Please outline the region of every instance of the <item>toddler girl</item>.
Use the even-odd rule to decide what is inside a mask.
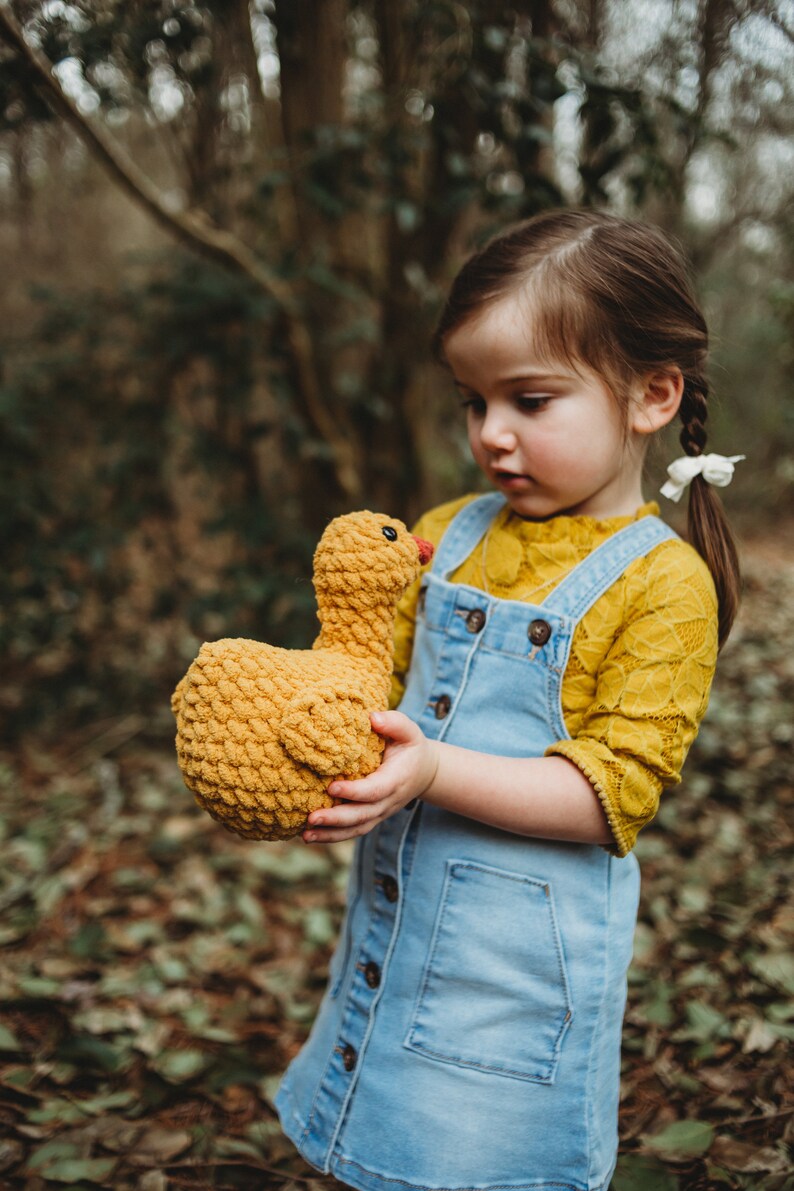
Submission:
[[[373,727],[388,739],[383,764],[368,778],[331,783],[339,805],[312,813],[303,839],[315,844],[360,836],[351,875],[348,912],[312,1036],[285,1076],[276,1101],[284,1128],[309,1162],[354,1187],[374,1191],[550,1188],[605,1191],[616,1161],[621,1026],[639,890],[638,865],[631,851],[639,829],[654,816],[662,788],[675,783],[706,706],[716,655],[736,613],[737,559],[712,483],[727,483],[735,460],[705,454],[707,332],[678,255],[657,230],[607,215],[573,211],[543,214],[500,235],[464,264],[442,314],[435,344],[461,395],[472,454],[496,492],[455,501],[425,515],[415,532],[437,545],[434,560],[404,599],[398,616],[395,663],[398,711],[372,715]],[[690,480],[690,546],[678,539],[641,495],[642,462],[651,436],[678,415],[686,458],[673,466],[666,491],[676,497]]]

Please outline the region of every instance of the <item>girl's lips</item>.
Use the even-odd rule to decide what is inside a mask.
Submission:
[[[531,477],[522,474],[499,471],[493,472],[495,480],[498,484],[504,487],[522,487],[531,483]]]

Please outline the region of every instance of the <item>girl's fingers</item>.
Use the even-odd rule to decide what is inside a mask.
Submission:
[[[373,776],[373,778],[362,778],[350,781],[339,779],[331,783],[328,788],[328,792],[332,797],[353,802],[372,802],[382,796],[381,781]]]
[[[383,817],[385,809],[377,804],[367,803],[362,805],[355,803],[343,803],[334,807],[312,812],[308,819],[308,827],[313,828],[336,828],[356,826],[371,821],[376,821]]]
[[[355,827],[334,829],[325,829],[317,831],[307,830],[303,832],[302,837],[304,844],[328,844],[356,838],[366,833],[373,824]]]
[[[371,715],[372,728],[380,735],[386,737],[389,743],[379,768],[369,776],[352,780],[337,779],[329,785],[328,792],[333,797],[354,801],[371,802],[387,796],[391,791],[389,775],[392,771],[390,752],[391,746],[411,743],[422,739],[422,733],[415,723],[401,712],[378,712]]]
[[[396,783],[394,769],[387,754],[379,768],[365,777],[350,780],[336,779],[328,785],[328,792],[332,797],[350,801],[371,803],[387,797],[394,792]]]
[[[387,816],[389,807],[379,804],[360,805],[347,803],[312,813],[302,834],[305,843],[331,843],[353,838],[364,834],[373,828]]]
[[[397,791],[403,785],[398,779],[400,768],[395,769],[393,762],[402,750],[396,750],[391,764],[389,750],[393,746],[413,743],[422,739],[421,730],[406,716],[398,712],[382,712],[371,715],[373,729],[389,740],[383,763],[373,774],[354,780],[337,779],[329,784],[328,792],[332,797],[343,800],[331,808],[325,808],[311,813],[302,837],[306,843],[330,843],[352,838],[366,833],[401,805]]]
[[[414,722],[401,712],[393,711],[372,713],[370,717],[373,730],[395,743],[408,743],[415,741],[421,737],[421,731]]]

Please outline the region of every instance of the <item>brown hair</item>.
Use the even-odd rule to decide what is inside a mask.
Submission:
[[[442,359],[445,336],[488,303],[519,289],[533,300],[533,337],[540,354],[586,364],[604,378],[626,418],[631,382],[648,372],[679,368],[685,384],[679,412],[682,427],[679,439],[687,456],[702,455],[706,442],[708,384],[705,371],[708,348],[708,329],[696,301],[683,258],[661,232],[652,226],[589,210],[546,211],[497,235],[465,263],[453,282],[432,341],[437,358]],[[735,544],[719,496],[700,475],[690,485],[688,524],[689,539],[708,565],[719,597],[719,646],[725,642],[739,606],[740,574]]]

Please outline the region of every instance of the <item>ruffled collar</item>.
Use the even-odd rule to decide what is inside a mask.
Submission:
[[[591,545],[594,539],[604,539],[629,524],[647,515],[659,515],[659,506],[654,500],[640,506],[633,514],[601,519],[585,515],[562,515],[539,521],[520,518],[507,504],[498,516],[497,523],[528,541],[540,542],[564,539]]]
[[[520,588],[529,583],[533,588],[543,579],[542,588],[556,581],[611,535],[627,525],[647,515],[658,515],[659,507],[655,502],[648,502],[637,509],[634,514],[602,519],[584,515],[562,515],[542,521],[523,520],[507,506],[500,512],[481,545],[480,558],[483,586],[498,593],[511,593],[517,583]],[[512,598],[527,598],[517,593]]]

